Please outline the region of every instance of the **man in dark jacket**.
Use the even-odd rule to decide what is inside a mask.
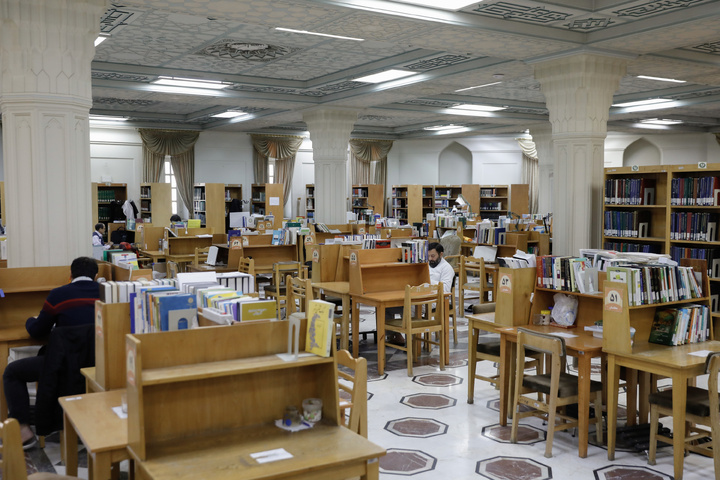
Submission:
[[[78,257],[71,264],[72,283],[53,289],[49,294],[38,316],[29,318],[26,322],[26,329],[32,338],[46,339],[54,327],[76,326],[94,323],[94,303],[99,297],[99,285],[95,281],[98,271],[97,263],[92,257]],[[30,418],[29,397],[26,383],[38,381],[44,366],[44,355],[17,360],[8,364],[3,375],[5,394],[9,412],[9,417],[17,419],[21,426],[21,436],[24,448],[30,448],[36,441],[35,436],[29,426]]]

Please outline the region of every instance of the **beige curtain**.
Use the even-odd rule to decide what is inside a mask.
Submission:
[[[352,184],[378,184],[385,185],[387,168],[387,156],[393,145],[393,140],[352,139],[349,141],[351,154],[351,172]]]
[[[194,146],[199,137],[199,132],[170,130],[138,129],[143,143],[143,182],[160,182],[164,157],[169,155],[175,176],[179,193],[184,204],[188,211],[192,213],[192,198],[194,179]]]
[[[268,162],[269,158],[275,158],[276,174],[276,179],[275,183],[283,183],[284,203],[287,203],[290,196],[296,155],[303,141],[303,137],[295,136],[285,136],[252,134],[251,137],[253,145],[253,160],[254,180],[256,184],[263,184],[268,182]]]
[[[529,184],[529,212],[534,215],[538,210],[539,194],[538,186],[539,184],[539,163],[535,144],[532,139],[524,138],[516,138],[523,154],[523,182]]]

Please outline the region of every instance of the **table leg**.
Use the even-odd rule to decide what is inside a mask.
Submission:
[[[383,375],[385,366],[385,327],[384,323],[385,317],[385,305],[381,302],[376,308],[376,326],[378,341],[378,371],[379,375]],[[412,341],[412,338],[407,338],[406,342]]]
[[[652,394],[653,375],[646,372],[640,372],[638,377],[639,391],[638,413],[639,417],[639,424],[647,423],[649,420],[649,404],[648,399],[651,392]]]
[[[93,466],[92,470],[94,474],[94,480],[111,480],[111,468],[110,455],[106,453],[98,453],[96,454],[92,454],[93,460]]]
[[[77,447],[78,437],[73,425],[64,413],[64,422],[62,451],[61,454],[65,462],[66,474],[68,476],[77,476],[78,468],[78,452]]]
[[[349,323],[350,319],[350,314],[349,310],[350,306],[349,294],[346,294],[341,295],[342,305],[342,319],[341,340],[341,344],[344,349],[349,349],[349,331],[350,327]],[[353,328],[353,345],[357,344],[358,336],[357,329]]]
[[[379,459],[375,458],[367,461],[367,468],[365,476],[360,477],[364,480],[379,480]]]
[[[685,417],[687,396],[686,384],[687,379],[680,375],[672,375],[673,417],[673,445],[674,467],[674,476],[675,480],[682,480],[683,476],[685,435],[686,421]]]
[[[475,376],[477,363],[476,359],[477,357],[478,329],[474,328],[471,320],[469,326],[470,339],[468,345],[468,392],[467,403],[470,404],[474,403],[474,394]]]
[[[358,331],[359,327],[359,307],[358,302],[352,301],[352,328],[354,341],[353,344],[353,351],[352,353],[354,358],[358,358],[359,352],[359,348],[358,341],[359,335]]]
[[[620,368],[616,364],[614,355],[608,355],[608,359],[607,363],[608,367],[607,372],[608,391],[607,400],[607,442],[608,460],[615,460],[615,450],[617,419],[618,395],[619,386],[618,385]]]
[[[589,421],[589,413],[591,370],[591,357],[583,352],[579,352],[578,359],[578,428],[579,432],[578,449],[578,456],[582,458],[587,458]]]
[[[499,409],[499,424],[502,426],[507,426],[509,394],[509,390],[511,361],[511,348],[506,335],[501,334],[500,357],[501,358],[499,372],[498,384],[500,392]]]

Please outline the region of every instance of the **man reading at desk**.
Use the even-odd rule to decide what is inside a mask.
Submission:
[[[54,289],[49,294],[38,316],[29,318],[26,322],[26,328],[31,337],[39,339],[47,338],[54,327],[76,326],[94,323],[94,305],[100,294],[99,284],[94,281],[99,271],[96,261],[89,257],[78,257],[71,263],[71,283]],[[32,447],[36,441],[35,435],[29,426],[30,416],[29,394],[27,388],[27,382],[37,382],[44,367],[44,358],[42,349],[38,356],[16,360],[8,364],[3,375],[5,394],[9,411],[9,417],[17,419],[21,426],[21,435],[24,450]]]

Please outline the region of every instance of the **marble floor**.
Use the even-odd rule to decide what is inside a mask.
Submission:
[[[509,443],[510,427],[499,427],[497,405],[499,394],[491,385],[480,381],[476,382],[473,404],[467,404],[467,323],[460,318],[458,344],[451,343],[451,361],[444,371],[439,370],[436,351],[425,353],[415,365],[413,377],[407,377],[405,353],[391,349],[387,350],[387,369],[383,376],[377,374],[377,347],[371,334],[359,343],[361,354],[368,359],[368,421],[369,439],[387,449],[387,455],[380,460],[380,479],[408,477],[419,480],[456,479],[531,480],[551,479],[568,480],[658,480],[673,479],[672,448],[659,448],[656,466],[647,465],[646,454],[630,447],[617,450],[615,461],[609,463],[605,446],[590,444],[587,458],[577,457],[577,439],[571,432],[557,432],[553,446],[553,458],[544,458],[546,428],[539,419],[527,419],[521,424],[519,445]],[[27,452],[29,470],[65,472],[59,458],[59,448],[56,436],[49,438],[45,449],[33,448]],[[685,459],[684,479],[689,480],[704,480],[714,477],[712,459],[691,453]],[[372,312],[363,311],[363,330],[372,329]],[[80,478],[87,478],[86,459],[81,447]],[[482,361],[477,368],[491,375],[494,371],[494,365]]]

